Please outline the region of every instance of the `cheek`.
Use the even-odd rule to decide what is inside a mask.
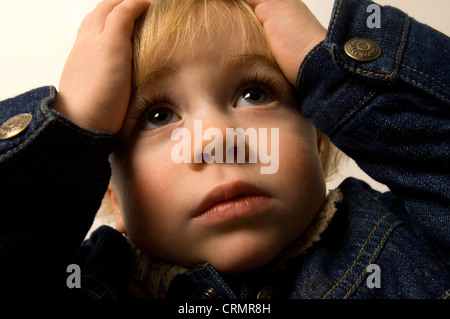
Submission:
[[[279,149],[280,163],[280,169],[302,172],[307,175],[312,174],[321,173],[322,169],[321,169],[316,137],[314,133],[309,130],[299,130],[295,131],[284,131],[280,133],[280,145]]]
[[[172,207],[176,204],[172,197],[177,196],[174,192],[177,188],[174,182],[178,167],[171,160],[166,158],[168,153],[165,149],[152,147],[141,147],[129,152],[129,160],[119,168],[123,171],[120,199],[121,197],[121,208],[126,230],[129,236],[137,243],[146,243],[153,242],[155,238],[161,238],[160,233],[163,232],[167,234],[173,232],[176,225],[174,216],[169,215],[173,212],[177,210]]]
[[[144,146],[135,151],[134,154],[130,155],[129,175],[130,185],[133,192],[138,203],[144,203],[147,207],[151,203],[156,210],[160,204],[169,193],[169,187],[171,179],[170,175],[173,171],[171,167],[171,161],[167,161],[165,157],[166,153],[163,149],[159,149],[154,147],[146,147]]]
[[[152,201],[154,205],[158,205],[163,199],[171,193],[169,186],[173,186],[173,180],[172,175],[175,169],[170,161],[168,161],[157,154],[153,154],[153,156],[142,156],[142,158],[136,157],[132,166],[132,172],[130,176],[133,183],[133,189],[143,202],[148,197],[155,200]]]
[[[317,144],[317,140],[314,127],[309,122],[305,120],[296,125],[288,126],[280,132],[280,146],[279,150],[280,158],[280,164],[279,171],[276,177],[278,183],[282,186],[285,191],[285,197],[292,207],[303,212],[309,212],[310,217],[319,210],[323,202],[326,192],[325,181],[318,152]]]
[[[282,126],[280,126],[279,143],[280,168],[284,168],[288,170],[299,170],[307,173],[309,169],[313,172],[322,171],[319,157],[316,130],[310,121],[306,119],[296,112],[292,112],[292,114],[284,121]]]

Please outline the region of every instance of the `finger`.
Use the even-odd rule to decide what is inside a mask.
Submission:
[[[278,8],[286,4],[286,1],[274,0],[244,0],[245,2],[253,8],[256,15],[259,21],[264,25],[264,24],[269,17],[273,15],[273,10]]]
[[[113,9],[122,2],[125,0],[104,0],[99,2],[93,11],[88,14],[83,21],[79,29],[88,29],[92,31],[100,33],[103,31],[106,19]]]
[[[264,2],[264,0],[244,0],[247,4],[254,8],[258,5]]]
[[[135,21],[143,14],[144,14],[151,4],[151,0],[124,0],[118,5],[114,8],[108,16],[105,23],[104,33],[109,33],[109,34],[121,37],[130,38],[132,34],[134,29]]]

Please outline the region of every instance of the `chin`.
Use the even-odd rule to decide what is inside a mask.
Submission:
[[[219,273],[229,273],[229,274],[246,272],[260,268],[270,263],[280,253],[282,249],[274,249],[274,247],[261,246],[261,241],[256,245],[248,245],[242,244],[238,246],[229,246],[229,249],[220,253],[216,253],[214,257],[209,260],[209,262]]]

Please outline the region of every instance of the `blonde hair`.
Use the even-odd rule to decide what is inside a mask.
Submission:
[[[209,41],[220,35],[220,37],[231,37],[235,39],[240,39],[243,48],[248,49],[257,41],[267,48],[267,56],[272,57],[264,32],[252,10],[244,1],[238,0],[154,0],[146,14],[137,22],[134,37],[134,73],[133,88],[136,92],[145,84],[148,75],[153,71],[163,69],[177,50],[181,49],[188,54],[195,46],[198,40]],[[230,20],[234,22],[230,27]]]
[[[339,169],[339,165],[345,158],[344,154],[335,146],[333,144],[328,136],[316,129],[318,137],[320,140],[319,155],[324,176],[325,176],[326,181],[330,181],[337,174]]]

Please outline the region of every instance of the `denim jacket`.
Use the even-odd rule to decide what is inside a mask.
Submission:
[[[302,112],[342,150],[356,161],[361,168],[375,179],[389,187],[389,192],[381,193],[372,189],[365,183],[353,178],[347,179],[338,187],[344,197],[336,205],[337,211],[318,242],[303,253],[289,261],[283,271],[276,272],[260,269],[234,276],[220,274],[209,264],[198,265],[175,277],[167,294],[167,298],[213,298],[222,299],[266,297],[299,298],[448,298],[450,293],[450,98],[450,44],[446,36],[418,22],[393,7],[381,7],[381,28],[369,28],[367,8],[372,2],[363,0],[336,0],[326,38],[310,52],[300,67],[296,85]],[[127,278],[131,247],[120,233],[107,226],[100,227],[88,240],[84,240],[102,200],[111,174],[108,157],[114,148],[115,135],[84,130],[49,108],[57,93],[53,87],[43,87],[0,103],[0,124],[17,114],[30,113],[34,117],[26,130],[13,138],[0,141],[0,215],[0,297],[26,297],[129,298]],[[353,38],[367,38],[378,44],[382,52],[380,58],[367,62],[357,61],[345,52],[345,44]],[[82,275],[81,288],[69,289],[66,281],[69,275],[67,268],[70,264],[80,265]]]

